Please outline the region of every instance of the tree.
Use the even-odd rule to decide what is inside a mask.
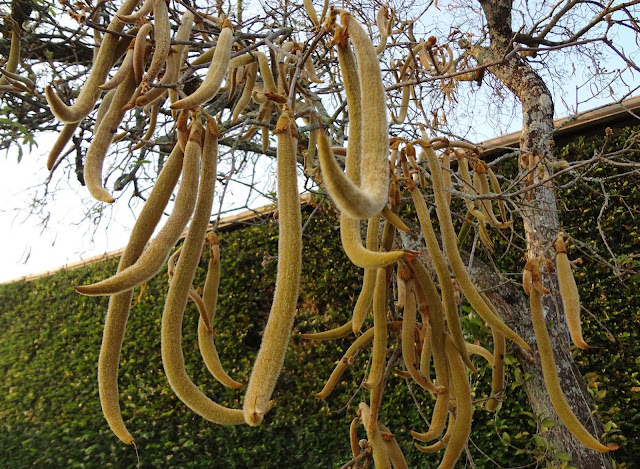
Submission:
[[[486,407],[495,409],[503,395],[498,362],[505,336],[515,341],[522,368],[532,378],[525,383],[534,414],[562,420],[546,435],[553,451],[571,454],[576,468],[612,467],[604,446],[600,453],[583,448],[573,436],[596,448],[586,433],[599,434],[582,384],[573,371],[563,307],[575,345],[583,347],[576,326],[576,297],[567,291],[572,281],[560,243],[555,181],[559,174],[574,174],[577,179],[592,166],[606,163],[635,166],[622,151],[608,156],[605,149],[587,164],[552,159],[554,97],[548,85],[564,78],[555,54],[575,54],[596,94],[609,87],[622,98],[635,90],[625,84],[626,72],[640,70],[620,44],[638,34],[636,2],[600,4],[572,0],[551,5],[543,2],[517,7],[508,1],[439,5],[465,13],[444,23],[428,22],[437,5],[388,6],[350,3],[345,12],[324,6],[320,15],[308,1],[301,5],[286,2],[257,14],[243,6],[178,4],[147,0],[133,16],[137,2],[63,4],[64,13],[40,4],[14,0],[4,28],[2,89],[6,107],[15,119],[2,125],[4,148],[20,135],[27,136],[64,124],[48,163],[51,170],[67,167],[101,204],[115,202],[104,181],[115,175],[114,192],[133,185],[135,194],[147,200],[116,277],[103,283],[77,288],[83,294],[112,294],[101,356],[99,379],[103,409],[113,431],[127,444],[134,440],[119,415],[117,385],[118,356],[132,289],[159,270],[194,212],[185,245],[168,260],[173,276],[163,320],[163,355],[170,384],[178,396],[196,412],[217,423],[258,425],[267,409],[286,347],[298,290],[300,239],[296,161],[314,190],[327,191],[342,212],[341,228],[345,249],[354,263],[365,269],[363,291],[353,319],[328,337],[355,332],[373,302],[374,327],[355,340],[356,347],[373,340],[372,364],[364,386],[371,390],[370,406],[360,405],[370,445],[375,465],[383,468],[386,455],[376,421],[386,377],[402,355],[404,366],[416,382],[440,396],[432,425],[444,427],[450,403],[450,438],[442,467],[452,467],[463,449],[470,424],[471,402],[463,362],[472,370],[459,321],[457,290],[491,326],[494,336],[494,395]],[[278,158],[278,207],[281,230],[278,279],[272,314],[246,395],[244,409],[222,409],[199,392],[182,369],[179,335],[182,311],[188,296],[201,306],[203,355],[215,376],[232,387],[238,385],[218,367],[209,324],[215,308],[217,263],[210,264],[210,278],[200,295],[191,284],[211,213],[215,178],[226,184],[243,168],[252,175],[248,186],[257,191],[259,155]],[[506,87],[518,100],[523,122],[519,148],[505,158],[519,161],[519,172],[493,174],[504,160],[484,162],[481,151],[460,135],[464,98],[488,89],[489,96],[501,95]],[[474,258],[471,281],[458,251],[456,227],[463,233],[473,227],[490,260],[491,245],[508,231],[524,254],[524,283],[529,299],[491,268]],[[171,216],[154,242],[144,249],[181,174],[182,178]],[[406,320],[387,323],[389,287],[392,283]],[[421,357],[422,372],[417,366],[416,349],[426,349],[431,337],[436,384],[429,381],[428,355]],[[406,204],[418,213],[421,226],[406,226],[397,216]],[[387,356],[387,330],[402,329],[399,352]],[[626,70],[607,71],[607,53],[623,61]],[[553,352],[545,351],[545,319],[557,326],[549,330]],[[366,246],[362,244],[359,220],[369,219]],[[346,177],[331,154],[346,154]],[[386,204],[384,232],[378,240],[380,214]],[[113,163],[105,179],[104,159],[109,151]],[[432,231],[430,217],[439,222],[440,242]],[[513,218],[521,219],[524,232],[513,230]],[[539,314],[535,334],[530,309]],[[588,426],[588,432],[577,425],[572,414]],[[509,328],[495,318],[493,304]],[[152,193],[142,188],[157,178]],[[276,135],[277,150],[271,148],[270,134]],[[451,196],[459,213],[449,213]],[[386,115],[390,107],[392,125],[388,131]],[[559,395],[565,395],[571,410],[566,409]],[[430,257],[435,273],[424,267]],[[424,440],[439,438],[434,429]],[[434,205],[431,216],[424,197]],[[215,236],[208,243],[215,253]],[[391,177],[387,169],[391,148]]]

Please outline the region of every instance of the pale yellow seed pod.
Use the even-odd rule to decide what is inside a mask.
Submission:
[[[584,349],[588,349],[589,345],[585,342],[582,336],[580,314],[580,303],[579,294],[569,260],[566,253],[566,248],[561,234],[559,233],[556,244],[556,268],[565,317],[572,341],[578,348]]]
[[[301,247],[302,241],[300,208],[297,181],[296,159],[297,147],[297,134],[293,117],[285,110],[276,129],[278,142],[278,175],[277,182],[279,223],[278,264],[276,284],[272,306],[262,339],[262,343],[253,368],[245,396],[243,409],[245,422],[252,426],[259,425],[269,408],[269,401],[273,392],[283,363],[296,310],[299,289],[301,266]]]

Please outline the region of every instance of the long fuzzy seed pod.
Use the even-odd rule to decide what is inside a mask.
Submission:
[[[120,352],[131,304],[133,291],[129,290],[110,297],[98,363],[98,380],[100,400],[104,416],[113,432],[124,443],[129,444],[133,443],[133,438],[126,428],[120,412],[118,385],[117,380]],[[131,265],[138,259],[159,221],[177,183],[181,171],[183,160],[182,150],[176,145],[159,175],[153,188],[134,226],[128,243],[123,253],[117,271],[122,271]]]
[[[117,88],[126,78],[130,73],[133,73],[133,65],[134,47],[130,47],[127,51],[125,56],[120,66],[117,71],[112,78],[102,85],[99,86],[100,90],[111,90]]]
[[[297,144],[297,133],[293,118],[286,109],[279,121],[277,137],[278,141],[278,172],[277,183],[279,223],[278,264],[276,284],[272,306],[257,357],[250,377],[243,408],[245,421],[252,426],[259,425],[268,409],[268,405],[284,360],[296,311],[299,289],[301,266],[301,218],[297,182],[296,160]]]
[[[11,42],[9,55],[7,61],[4,66],[5,70],[10,73],[16,73],[18,65],[20,61],[20,50],[21,46],[20,35],[15,31],[18,27],[14,20],[10,20],[15,26],[11,33]],[[8,84],[9,82],[6,76],[0,76],[0,85]]]
[[[452,385],[456,401],[456,416],[452,433],[446,449],[438,469],[449,469],[453,468],[468,441],[471,428],[472,418],[472,405],[471,390],[469,381],[466,375],[464,365],[452,340],[445,335],[446,351],[451,373]]]
[[[70,124],[65,124],[49,154],[47,162],[47,169],[51,171],[58,160],[59,157],[65,147],[72,137],[79,124],[80,123],[74,123]]]
[[[334,369],[327,382],[321,391],[314,396],[318,399],[323,399],[330,394],[347,368],[353,358],[352,358],[358,350],[368,345],[374,339],[374,329],[371,328],[358,337],[349,347]]]
[[[435,233],[430,215],[422,194],[410,179],[407,182],[418,217],[421,228],[429,254],[433,262],[442,292],[442,300],[450,332],[456,345],[465,363],[471,370],[475,372],[475,368],[467,354],[462,328],[459,316],[457,303],[455,299],[453,283],[443,254],[441,250]]]
[[[556,268],[565,317],[572,341],[578,348],[584,349],[588,349],[589,345],[585,342],[582,336],[580,314],[580,303],[579,294],[569,260],[566,252],[566,248],[561,234],[559,233],[556,244]]]
[[[418,302],[418,307],[421,313],[426,316],[428,311],[431,328],[432,348],[437,384],[445,389],[437,395],[429,430],[425,433],[411,432],[414,437],[420,441],[427,442],[439,437],[444,429],[447,419],[449,399],[451,394],[450,387],[449,371],[445,351],[445,332],[443,307],[435,284],[429,275],[426,269],[418,259],[409,262],[415,276],[415,291]]]
[[[160,81],[160,85],[170,85],[175,83],[178,78],[185,53],[189,48],[183,44],[176,44],[169,52],[166,69],[164,74]],[[140,96],[136,100],[136,105],[142,107],[151,104],[156,104],[166,96],[167,89],[163,87],[154,87],[148,92]],[[175,37],[175,41],[189,41],[192,26],[194,21],[194,14],[188,10],[182,15],[181,22]]]
[[[102,183],[102,175],[103,163],[118,126],[120,125],[125,113],[122,108],[129,100],[135,90],[135,80],[131,73],[122,84],[118,87],[107,112],[102,120],[97,130],[93,140],[87,151],[84,167],[84,178],[87,188],[92,196],[97,200],[112,204],[115,200],[108,191],[105,190]]]
[[[364,426],[367,431],[367,435],[369,443],[373,451],[373,456],[374,464],[377,469],[391,469],[389,457],[380,432],[377,425],[370,431],[370,426],[369,422],[370,418],[370,408],[366,403],[362,402],[359,405],[359,410],[362,420]]]
[[[136,81],[137,84],[141,83],[143,78],[147,55],[146,56],[147,46],[147,38],[151,33],[153,29],[153,25],[150,23],[146,23],[139,28],[134,44],[133,64],[133,68]]]
[[[391,432],[388,427],[381,423],[378,423],[378,427],[380,431],[392,436],[390,439],[384,438],[383,439],[384,444],[386,448],[393,469],[408,469],[408,465],[400,447],[397,441],[393,436]]]
[[[492,330],[494,348],[493,352],[492,375],[492,389],[491,393],[493,397],[489,399],[486,405],[487,411],[494,412],[498,407],[500,400],[495,396],[501,396],[504,391],[504,381],[505,352],[505,339],[503,335],[493,329]]]
[[[202,128],[198,117],[193,127],[192,134],[185,152],[185,166],[187,157],[193,156],[198,160],[202,157],[203,163],[193,220],[189,228],[169,289],[162,318],[161,337],[162,362],[168,382],[179,399],[193,411],[204,418],[215,423],[225,425],[237,425],[245,423],[241,409],[229,409],[214,402],[199,390],[186,373],[182,345],[182,323],[188,296],[202,251],[206,231],[209,221],[213,199],[216,176],[217,151],[213,150],[218,142],[209,135],[209,150],[205,155],[201,146]]]
[[[440,386],[435,386],[428,377],[423,375],[415,366],[416,356],[415,357],[416,317],[416,302],[414,294],[413,281],[412,279],[408,281],[406,296],[406,300],[403,315],[402,338],[402,353],[405,366],[413,380],[426,390],[435,394],[445,390]],[[410,269],[401,265],[399,268],[399,277],[401,268],[408,271],[408,275],[412,275]]]
[[[336,328],[330,330],[317,333],[312,333],[300,334],[300,337],[304,339],[317,340],[332,340],[345,337],[352,333],[352,320],[350,320],[343,325]]]
[[[593,437],[577,418],[571,409],[566,399],[559,380],[551,342],[548,332],[543,310],[541,294],[538,290],[532,288],[530,298],[532,320],[540,357],[545,385],[552,404],[561,421],[578,441],[590,449],[605,453],[617,449],[618,445],[610,443],[606,446]]]
[[[469,170],[467,157],[461,152],[456,151],[456,155],[458,163],[458,169],[462,178],[463,183],[461,184],[463,192],[467,193],[473,196],[478,195],[475,191],[472,179]],[[476,217],[481,222],[486,221],[486,216],[480,211],[476,209],[474,201],[473,201],[465,197],[465,205],[469,213]]]
[[[45,94],[52,113],[61,121],[67,123],[79,122],[90,113],[101,92],[99,86],[103,83],[111,67],[118,42],[118,37],[114,34],[105,34],[93,67],[73,106],[66,105],[57,95],[50,86],[46,87]],[[125,15],[130,13],[135,7],[139,0],[125,0],[119,9],[117,14]],[[111,21],[107,29],[112,32],[118,33],[122,32],[124,24],[116,15]]]
[[[225,27],[220,34],[214,55],[211,64],[205,77],[199,88],[192,94],[186,97],[177,101],[171,105],[171,109],[191,109],[200,106],[208,101],[216,95],[228,70],[231,51],[234,41],[232,28]]]
[[[440,224],[444,247],[452,269],[461,288],[463,293],[471,305],[482,319],[505,336],[515,342],[526,350],[530,350],[529,345],[517,334],[492,313],[490,308],[486,304],[471,281],[464,265],[457,247],[457,239],[451,218],[450,210],[446,200],[446,196],[440,166],[436,155],[432,147],[426,147],[425,151],[430,167],[436,204],[436,211]]]
[[[149,142],[155,131],[157,123],[157,119],[159,112],[159,105],[154,105],[151,110],[150,115],[150,119],[148,127],[144,135],[138,143],[131,148],[131,151],[134,151],[142,147]]]
[[[252,95],[253,89],[255,85],[257,76],[258,64],[256,63],[251,63],[247,68],[247,78],[242,94],[233,110],[232,117],[232,125],[236,122],[240,114],[250,102]]]
[[[209,261],[207,276],[203,290],[203,301],[205,306],[206,322],[201,317],[198,324],[198,345],[204,362],[211,374],[223,385],[236,389],[240,389],[242,384],[234,380],[225,372],[216,349],[213,335],[207,327],[207,322],[212,325],[215,316],[220,276],[220,255],[217,237],[211,232],[208,237],[211,249],[211,257]],[[212,178],[215,182],[216,166],[218,152],[217,129],[206,128],[205,139],[203,149],[203,160],[210,158],[213,162]]]
[[[385,93],[382,83],[378,59],[369,36],[358,23],[345,13],[340,19],[347,30],[353,44],[357,61],[361,95],[361,109],[351,109],[351,113],[360,112],[362,116],[362,128],[367,137],[362,139],[361,174],[360,187],[350,181],[341,171],[331,152],[327,137],[321,133],[319,141],[319,155],[324,178],[328,191],[342,212],[353,218],[364,219],[379,214],[386,203],[388,196],[389,174],[387,168],[388,152],[389,148],[386,115]]]
[[[95,121],[93,128],[94,137],[104,117],[108,111],[110,107],[114,97],[117,90],[114,89],[105,94],[99,106],[96,114]]]
[[[130,14],[120,14],[119,11],[117,15],[120,20],[125,23],[132,24],[134,23],[148,14],[152,11],[156,0],[145,0],[142,5],[141,8],[134,13]]]
[[[493,365],[494,360],[493,356],[491,352],[485,348],[481,346],[476,344],[472,344],[467,342],[466,344],[466,348],[469,355],[479,355],[487,361],[490,366]]]
[[[151,278],[160,270],[168,258],[169,252],[175,245],[183,231],[193,211],[197,194],[199,169],[201,129],[194,128],[189,141],[186,146],[185,152],[182,178],[175,201],[174,207],[164,226],[135,263],[122,271],[109,278],[91,285],[77,286],[76,290],[82,294],[91,295],[102,295],[111,294],[131,289]]]
[[[386,361],[387,343],[387,291],[388,287],[387,280],[386,268],[378,268],[376,275],[376,282],[373,302],[374,322],[374,336],[372,352],[371,365],[367,379],[363,384],[366,388],[370,389],[375,388],[382,378]]]
[[[361,290],[353,310],[352,319],[353,333],[358,334],[367,315],[371,308],[375,288],[376,274],[377,268],[364,268],[363,281]],[[368,223],[366,241],[366,249],[369,251],[378,251],[379,216],[369,218]]]
[[[433,444],[428,446],[425,446],[414,443],[414,446],[422,452],[427,453],[432,453],[440,451],[446,448],[452,433],[455,426],[455,416],[451,413],[449,413],[449,422],[446,433],[442,437],[440,440]]]
[[[316,27],[320,27],[320,23],[316,13],[315,9],[311,0],[303,0],[303,4],[306,12],[309,17],[309,18]]]
[[[402,99],[398,116],[396,118],[395,113],[391,112],[391,116],[394,124],[402,124],[405,120],[407,115],[410,95],[411,89],[411,85],[407,85],[402,88]]]
[[[154,81],[164,66],[167,60],[171,46],[170,47],[171,35],[171,27],[169,19],[168,6],[166,0],[156,0],[153,7],[154,15],[154,40],[155,46],[149,67],[146,73],[146,80],[150,83]]]

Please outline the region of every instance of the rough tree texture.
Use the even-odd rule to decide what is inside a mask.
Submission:
[[[512,51],[513,32],[510,26],[512,5],[511,0],[480,0],[490,33],[491,44],[489,48],[474,47],[469,51],[479,63],[487,63],[506,57],[504,63],[489,68],[490,72],[517,96],[522,106],[523,122],[519,145],[522,152],[531,152],[548,161],[552,158],[553,102],[550,92],[543,80],[529,64]],[[543,274],[552,294],[544,296],[544,308],[547,321],[554,326],[549,330],[562,387],[574,412],[590,431],[598,437],[602,432],[601,424],[591,414],[591,399],[586,390],[586,386],[571,357],[567,331],[562,312],[562,306],[556,277]],[[558,424],[546,435],[553,452],[562,452],[572,454],[572,465],[582,469],[612,468],[611,458],[583,447],[558,420],[545,388],[539,357],[534,348],[533,356],[522,356],[522,370],[531,377],[524,385],[534,413],[539,416],[551,416]],[[528,256],[554,259],[554,245],[559,225],[554,186],[541,185],[534,190],[532,199],[521,207],[525,222]],[[514,292],[505,295],[503,291],[499,298],[492,298],[508,324],[530,344],[535,344],[528,302],[522,294]],[[540,180],[536,176],[534,184]]]

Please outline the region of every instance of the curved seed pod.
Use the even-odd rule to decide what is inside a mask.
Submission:
[[[366,403],[361,402],[358,407],[364,427],[367,431],[368,440],[373,452],[373,456],[374,464],[377,469],[391,469],[389,457],[382,437],[377,425],[370,431],[370,408]]]
[[[432,350],[437,384],[443,387],[444,391],[437,395],[429,430],[425,433],[411,432],[412,436],[420,441],[427,442],[439,437],[444,429],[447,419],[449,399],[451,395],[448,363],[445,353],[445,339],[443,307],[435,284],[422,264],[417,258],[409,262],[415,276],[415,291],[420,313],[426,316],[428,310],[431,328]]]
[[[471,305],[482,319],[505,336],[515,342],[526,350],[530,350],[529,345],[516,333],[494,315],[484,301],[471,281],[460,256],[457,246],[457,239],[451,218],[450,210],[447,204],[442,175],[437,157],[432,147],[426,147],[425,151],[430,167],[436,204],[436,211],[440,224],[444,247],[452,269],[461,288],[463,293]]]
[[[169,19],[168,5],[166,0],[156,0],[153,7],[154,15],[154,43],[155,47],[153,53],[150,65],[146,73],[146,80],[151,84],[158,75],[165,64],[170,50],[171,32],[171,27]]]
[[[494,359],[492,353],[485,348],[479,345],[466,342],[466,348],[469,355],[479,355],[487,361],[489,365],[493,365]]]
[[[527,296],[530,296],[531,289],[533,281],[533,277],[532,274],[534,266],[534,263],[532,259],[528,259],[523,269],[522,284],[524,291]]]
[[[70,124],[65,124],[49,154],[47,162],[47,168],[50,172],[52,170],[58,159],[65,147],[72,137],[79,124],[80,123],[74,123]]]
[[[463,192],[467,193],[473,196],[478,195],[474,189],[474,185],[469,171],[467,158],[463,152],[455,152],[458,163],[458,169],[462,178],[463,183],[461,184]],[[476,209],[474,201],[465,197],[465,205],[469,213],[476,217],[481,222],[485,221],[486,219],[485,215],[480,211]]]
[[[114,89],[120,85],[130,73],[133,73],[133,63],[134,47],[129,47],[126,53],[125,57],[118,70],[111,79],[102,85],[99,86],[100,90],[110,90]]]
[[[253,89],[255,85],[257,76],[258,65],[257,63],[253,63],[248,66],[247,71],[247,80],[241,96],[233,110],[231,123],[234,124],[237,120],[240,114],[250,102],[252,95]]]
[[[487,165],[487,173],[491,182],[491,185],[494,193],[498,194],[502,193],[499,182],[496,176],[491,167]],[[497,200],[502,220],[504,224],[509,224],[509,226],[513,224],[513,220],[507,220],[507,217],[505,208],[504,201],[500,199]]]
[[[350,445],[352,452],[353,458],[356,458],[359,454],[360,451],[358,442],[359,442],[357,434],[357,425],[360,421],[360,417],[355,417],[352,421],[350,425],[350,433],[349,431],[350,439]]]
[[[490,194],[489,185],[487,178],[488,165],[481,161],[477,161],[474,173],[478,176],[478,187],[480,195],[486,195]],[[492,226],[499,229],[507,228],[513,225],[513,220],[506,222],[501,222],[498,220],[493,212],[491,201],[487,199],[481,199],[483,210]],[[502,211],[504,211],[504,207],[502,207]]]
[[[111,429],[121,441],[127,444],[133,443],[133,438],[126,428],[120,412],[118,385],[117,380],[120,352],[130,308],[133,290],[110,296],[98,364],[98,380],[100,400],[103,413]],[[119,262],[118,271],[122,271],[131,265],[138,259],[159,221],[177,183],[182,168],[183,156],[182,150],[176,145],[159,175],[139,216],[132,230],[129,242],[126,247]]]
[[[465,372],[464,364],[461,359],[453,342],[449,336],[445,336],[446,352],[451,372],[452,385],[456,402],[456,416],[451,435],[444,454],[438,469],[448,469],[453,468],[468,441],[471,428],[472,418],[472,405],[471,390],[468,379]]]
[[[324,399],[330,394],[353,359],[354,356],[358,350],[368,345],[374,339],[374,329],[370,328],[356,339],[349,347],[333,371],[323,389],[314,396],[318,399]]]
[[[332,340],[345,337],[351,334],[352,330],[352,320],[349,320],[348,322],[334,329],[329,330],[324,332],[314,333],[300,334],[300,338],[315,340]]]
[[[140,19],[149,14],[153,10],[154,6],[156,0],[145,0],[139,10],[132,14],[122,14],[118,13],[117,16],[122,22],[130,24],[136,23]]]
[[[212,325],[215,316],[220,276],[220,254],[217,236],[210,232],[207,237],[211,251],[206,280],[203,290],[203,300],[205,307],[206,321],[201,317],[198,326],[198,345],[204,362],[211,374],[223,385],[239,390],[243,385],[230,377],[223,368],[215,346],[214,337],[207,326],[207,322]],[[206,128],[205,139],[203,149],[203,158],[211,159],[213,163],[212,178],[215,183],[216,166],[218,155],[217,129]]]
[[[207,420],[224,425],[239,425],[245,423],[241,409],[230,409],[215,403],[199,390],[186,373],[182,348],[182,323],[187,300],[202,250],[206,231],[209,221],[215,186],[217,154],[209,137],[210,148],[206,154],[201,151],[202,128],[198,116],[193,127],[192,134],[185,153],[185,166],[188,156],[193,156],[198,160],[202,156],[203,164],[194,216],[186,237],[169,289],[162,318],[161,339],[161,348],[163,365],[168,382],[179,399],[193,411]]]
[[[12,72],[4,68],[0,67],[0,74],[8,83],[26,87],[27,91],[35,95],[39,95],[35,89],[36,85],[34,81],[28,78]]]
[[[316,13],[315,9],[311,0],[303,0],[303,4],[306,12],[309,17],[309,18],[316,27],[320,27],[320,23]]]
[[[404,256],[404,251],[393,251],[389,252],[379,251],[372,251],[363,246],[360,234],[360,221],[346,216],[341,216],[340,232],[343,248],[348,257],[356,266],[366,268],[379,268],[394,263]],[[377,216],[372,218],[378,218]]]
[[[125,81],[119,86],[115,93],[110,106],[104,117],[101,121],[94,138],[87,151],[84,167],[84,178],[87,188],[92,196],[97,200],[112,204],[115,200],[108,191],[105,190],[102,183],[102,171],[104,159],[115,134],[116,129],[120,125],[125,113],[122,108],[129,100],[135,90],[135,81],[133,75],[129,74]]]
[[[319,78],[316,74],[315,67],[311,57],[310,55],[309,57],[305,62],[304,67],[307,74],[309,80],[314,83],[323,84],[324,82],[323,80]]]
[[[584,349],[588,349],[589,345],[585,342],[582,336],[580,314],[580,303],[579,294],[569,260],[566,251],[566,249],[561,232],[558,236],[556,244],[556,265],[558,280],[563,306],[565,317],[572,341],[578,348]]]
[[[99,106],[96,114],[94,126],[93,125],[94,135],[99,127],[103,119],[110,107],[114,96],[117,90],[110,90],[103,98]]]
[[[150,23],[146,23],[139,28],[134,44],[133,64],[133,68],[136,81],[137,84],[141,83],[143,78],[146,61],[147,43],[147,38],[153,30],[153,25]]]
[[[391,112],[391,116],[394,124],[402,124],[405,120],[407,115],[410,95],[410,90],[411,92],[412,85],[406,85],[402,87],[402,98],[399,115],[396,118],[395,113]]]
[[[392,211],[387,204],[382,210],[381,215],[390,223],[396,228],[400,230],[408,233],[410,229],[399,216]]]
[[[442,301],[450,332],[457,347],[466,365],[475,373],[475,369],[467,353],[462,328],[459,316],[457,303],[455,299],[453,283],[443,254],[440,248],[433,226],[430,215],[422,194],[413,182],[409,179],[406,184],[410,190],[411,194],[428,251],[434,265],[442,293]]]
[[[174,247],[192,214],[196,198],[198,185],[199,161],[201,152],[200,141],[203,129],[194,126],[185,150],[182,178],[175,201],[174,207],[164,226],[135,263],[122,271],[107,279],[90,285],[77,286],[76,290],[82,294],[91,295],[103,295],[131,289],[151,278],[161,269],[169,255],[169,251]]]
[[[173,84],[177,81],[185,54],[188,50],[188,46],[182,44],[178,44],[170,48],[167,59],[167,66],[164,74],[160,81],[160,85],[169,85]],[[160,100],[164,99],[168,89],[161,87],[154,87],[148,92],[136,99],[136,105],[141,107],[158,104]],[[180,25],[175,37],[175,41],[185,41],[189,40],[194,19],[194,14],[187,9],[182,16]]]
[[[257,57],[259,65],[260,74],[264,83],[264,92],[270,92],[277,93],[278,91],[272,71],[267,58],[265,54],[261,52],[256,52],[253,54]]]
[[[451,413],[449,413],[449,424],[446,432],[440,440],[432,445],[426,446],[420,445],[414,442],[414,446],[421,451],[427,453],[434,453],[446,448],[451,437],[455,424],[455,416]]]
[[[232,46],[234,41],[232,28],[225,26],[220,34],[214,55],[211,64],[205,77],[199,88],[192,94],[184,98],[177,101],[171,105],[171,109],[191,109],[200,106],[208,101],[216,95],[227,72],[229,63]]]
[[[131,148],[131,151],[134,151],[142,147],[147,143],[148,143],[151,138],[154,134],[157,123],[157,119],[159,111],[159,105],[154,105],[151,110],[150,115],[150,121],[147,130],[145,134],[137,144]]]
[[[378,55],[382,53],[385,50],[388,37],[387,27],[388,9],[386,6],[381,6],[378,11],[376,17],[376,25],[378,29],[380,36],[380,41],[378,45],[375,50]]]
[[[402,353],[405,366],[413,380],[426,390],[432,393],[436,394],[445,390],[440,386],[434,385],[429,378],[421,373],[415,366],[416,359],[415,352],[416,322],[416,302],[414,294],[412,275],[409,268],[400,264],[398,271],[398,276],[401,277],[401,271],[403,271],[405,276],[410,276],[409,284],[407,290],[406,300],[403,314],[402,337]]]
[[[391,432],[388,427],[387,427],[381,423],[378,423],[378,427],[380,431],[386,433],[387,435],[391,435],[391,439],[383,438],[383,441],[385,446],[393,468],[396,469],[408,469],[408,465],[400,447],[397,441]]]
[[[45,89],[45,95],[53,114],[61,121],[67,123],[79,122],[91,112],[101,92],[99,87],[104,81],[112,65],[118,43],[118,37],[114,34],[105,34],[93,66],[73,106],[66,105],[53,90],[49,85]],[[111,21],[107,30],[118,33],[124,29],[124,23],[116,16],[129,14],[135,7],[139,0],[125,0],[119,9],[117,14]]]
[[[353,333],[358,334],[367,315],[371,308],[375,289],[376,273],[376,268],[364,268],[362,288],[356,302],[352,316]],[[368,221],[366,241],[366,249],[370,251],[378,251],[379,217],[371,217]]]
[[[259,425],[268,409],[268,405],[284,360],[295,315],[299,291],[301,264],[301,219],[296,170],[297,135],[294,119],[286,108],[276,127],[278,143],[278,175],[277,180],[279,224],[278,264],[276,284],[272,306],[257,357],[250,377],[243,408],[245,421],[252,426]]]
[[[545,384],[551,402],[559,418],[576,439],[589,448],[604,453],[618,449],[618,444],[610,443],[606,446],[593,437],[577,418],[571,409],[564,395],[559,379],[550,338],[548,333],[542,305],[541,292],[532,288],[530,298],[531,312],[533,325],[538,347]]]
[[[374,335],[372,352],[371,365],[367,379],[363,384],[367,389],[371,389],[378,385],[383,375],[386,360],[387,344],[387,291],[388,287],[386,269],[384,268],[378,268],[376,275],[376,279],[373,303],[374,321]]]
[[[362,132],[366,132],[367,138],[361,141],[361,178],[359,186],[348,179],[339,168],[330,150],[327,137],[321,133],[319,140],[319,155],[324,178],[328,191],[340,209],[352,218],[363,219],[379,214],[386,203],[388,196],[389,174],[387,169],[389,144],[387,129],[385,95],[382,83],[378,59],[370,39],[362,27],[346,13],[342,13],[341,21],[347,30],[353,44],[357,61],[361,99],[361,109],[351,106],[351,115],[360,111],[362,118]]]
[[[8,20],[13,24],[13,29],[11,33],[11,42],[9,55],[6,62],[4,66],[4,71],[11,73],[16,73],[18,65],[20,61],[20,48],[21,46],[20,35],[15,31],[19,29],[18,25],[12,19]],[[0,85],[8,84],[9,82],[6,76],[0,76]]]

